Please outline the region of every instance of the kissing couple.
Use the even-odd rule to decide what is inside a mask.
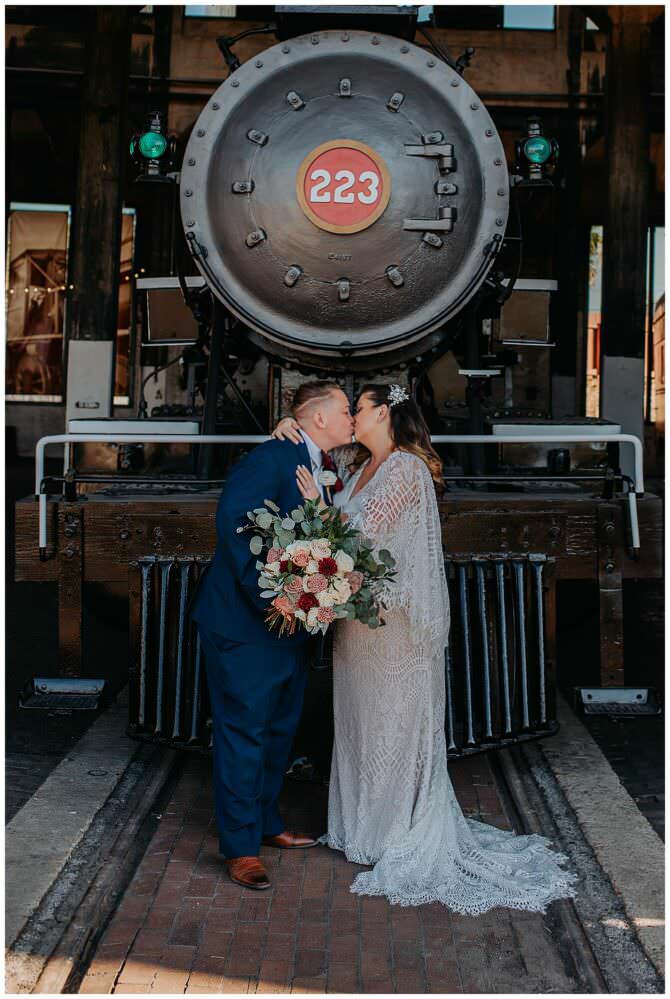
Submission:
[[[221,852],[232,880],[253,890],[270,888],[268,873],[259,855],[262,843],[286,850],[325,846],[344,852],[348,860],[372,868],[357,874],[350,888],[354,893],[385,896],[392,903],[416,905],[438,901],[458,912],[475,915],[498,906],[544,912],[551,900],[575,895],[575,875],[561,868],[566,859],[538,835],[518,835],[463,816],[448,775],[445,733],[445,650],[449,629],[449,604],[436,493],[443,491],[442,465],[417,404],[400,385],[368,384],[361,391],[352,417],[347,396],[335,382],[311,381],[297,388],[291,417],[280,421],[271,439],[253,449],[230,470],[217,507],[217,551],[197,593],[193,613],[203,647],[212,709],[216,811]],[[277,804],[302,706],[308,666],[310,634],[303,629],[280,636],[266,626],[267,601],[260,596],[256,563],[245,534],[237,531],[249,512],[271,499],[284,514],[308,499],[319,500],[323,512],[333,503],[376,550],[386,548],[395,557],[397,576],[385,595],[385,625],[373,630],[357,620],[338,619],[333,625],[334,742],[329,792],[327,832],[318,840],[285,828]]]

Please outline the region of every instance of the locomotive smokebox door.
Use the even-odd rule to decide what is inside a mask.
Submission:
[[[506,227],[509,201],[508,174],[502,142],[485,107],[464,78],[432,54],[401,39],[361,32],[326,31],[287,40],[250,59],[218,88],[196,122],[186,150],[181,178],[181,210],[185,234],[200,270],[215,294],[248,328],[261,347],[274,354],[315,367],[367,368],[415,354],[436,340],[438,330],[467,304],[483,281]]]

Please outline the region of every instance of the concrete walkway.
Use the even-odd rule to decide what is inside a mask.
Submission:
[[[664,881],[665,867],[664,844],[626,790],[594,740],[563,699],[559,697],[558,713],[561,729],[557,735],[542,742],[541,750],[599,863],[621,900],[626,913],[644,950],[660,975],[664,975],[664,938],[665,934]]]
[[[93,724],[67,756],[52,772],[5,828],[5,943],[9,951],[28,920],[35,912],[85,834],[96,815],[110,796],[137,750],[137,743],[126,736],[127,714],[127,696],[125,691]]]

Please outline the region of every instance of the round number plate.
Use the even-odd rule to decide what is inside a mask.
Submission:
[[[305,157],[297,173],[296,193],[303,212],[318,228],[335,233],[354,233],[369,227],[382,215],[389,201],[391,190],[390,174],[382,158],[369,146],[355,140],[339,139],[320,144]]]

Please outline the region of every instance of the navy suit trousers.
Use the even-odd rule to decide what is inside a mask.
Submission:
[[[262,835],[275,835],[285,829],[277,805],[302,707],[307,674],[307,644],[256,644],[234,642],[197,624],[203,649],[212,710],[215,800],[221,854],[228,858],[259,855]]]

